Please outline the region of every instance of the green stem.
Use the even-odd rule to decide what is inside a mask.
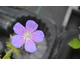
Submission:
[[[2,59],[7,59],[8,55],[12,53],[14,50],[15,49],[11,49]]]
[[[36,12],[36,14],[40,14],[39,13],[41,9],[41,6],[39,6]]]

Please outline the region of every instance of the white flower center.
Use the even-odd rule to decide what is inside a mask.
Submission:
[[[23,35],[23,37],[25,41],[25,42],[30,39],[30,36],[31,34],[27,32],[26,31]]]

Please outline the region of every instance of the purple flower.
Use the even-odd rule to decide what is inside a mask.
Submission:
[[[31,53],[35,52],[37,50],[35,42],[41,42],[44,38],[44,34],[41,30],[37,30],[36,32],[37,27],[38,29],[38,25],[35,21],[31,20],[29,20],[26,22],[26,26],[25,27],[18,22],[14,25],[13,29],[14,31],[17,35],[12,36],[12,41],[11,42],[13,45],[14,46],[17,48],[19,48],[23,46],[24,43],[25,45],[24,46],[25,50]]]

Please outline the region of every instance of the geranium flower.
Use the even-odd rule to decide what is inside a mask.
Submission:
[[[24,46],[25,50],[31,53],[35,52],[37,50],[35,42],[41,42],[44,38],[44,33],[40,30],[35,30],[38,28],[38,24],[34,21],[33,20],[29,20],[26,22],[26,26],[25,27],[21,24],[18,22],[14,25],[13,29],[14,31],[17,35],[12,36],[12,41],[11,42],[13,45],[14,46],[17,48],[19,48],[23,46],[24,43]]]

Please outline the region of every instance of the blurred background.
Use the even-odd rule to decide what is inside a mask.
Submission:
[[[68,42],[70,42],[74,38],[78,38],[79,33],[80,33],[79,29],[80,23],[80,7],[78,6],[0,6],[0,53],[2,56],[2,58],[5,54],[5,49],[10,50],[10,48],[6,47],[6,42],[10,42],[9,37],[10,34],[14,35],[15,34],[13,30],[13,27],[16,22],[20,22],[21,24],[25,26],[26,21],[29,20],[34,20],[39,25],[38,29],[43,31],[45,35],[45,37],[43,41],[37,44],[37,48],[38,50],[36,52],[32,53],[26,52],[25,49],[19,49],[20,53],[19,54],[19,58],[22,59],[80,59],[80,49],[72,49],[69,45],[68,47]],[[11,59],[17,59],[17,57],[14,51],[11,55]]]

